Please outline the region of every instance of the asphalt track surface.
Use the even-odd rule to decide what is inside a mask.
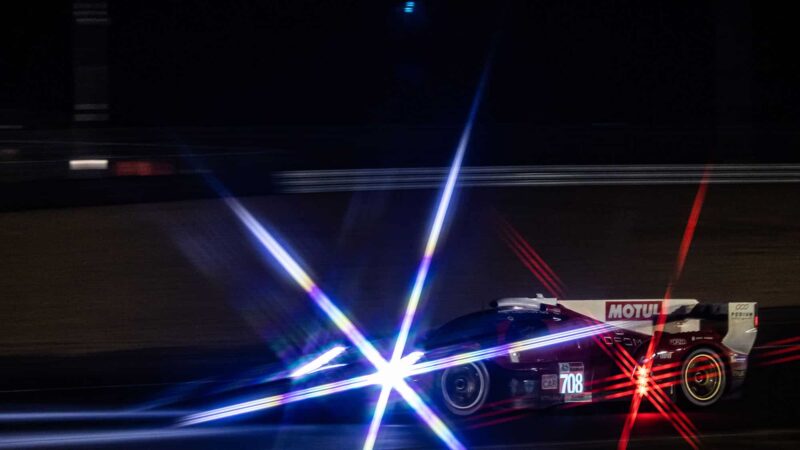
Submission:
[[[6,245],[0,247],[4,301],[0,306],[4,318],[0,336],[1,401],[4,413],[60,411],[118,411],[164,398],[179,384],[216,377],[235,377],[276,361],[281,351],[310,352],[338,337],[302,296],[267,261],[218,200],[8,212],[0,215],[0,232]],[[420,330],[481,307],[497,297],[548,293],[498,236],[497,220],[509,221],[566,282],[567,298],[658,298],[664,294],[696,188],[685,186],[549,187],[467,189],[458,193],[452,221],[435,264],[431,286],[419,315]],[[281,235],[327,290],[371,336],[393,334],[420,250],[435,191],[419,191],[284,195],[245,198],[244,203]],[[797,184],[711,186],[676,295],[708,301],[758,301],[763,311],[757,347],[798,334],[800,294],[800,207]],[[226,423],[182,429],[171,428],[177,414],[135,419],[106,413],[99,417],[44,419],[33,416],[0,419],[0,448],[359,448],[366,430],[366,413],[351,405],[364,404],[362,396],[348,394],[278,412]],[[800,364],[793,362],[752,368],[741,399],[730,399],[709,410],[689,412],[707,448],[795,448],[799,445],[797,373]],[[478,420],[457,421],[452,426],[471,448],[614,448],[628,407],[624,404],[527,412],[503,412]],[[398,403],[377,441],[381,448],[427,448],[439,445]],[[670,425],[647,408],[636,427],[631,448],[688,448]],[[338,416],[343,404],[354,411]]]
[[[0,416],[0,425],[3,432],[0,448],[79,448],[162,449],[181,448],[204,449],[233,448],[357,448],[361,445],[367,421],[359,421],[355,412],[365,397],[345,393],[266,414],[254,414],[242,419],[186,428],[174,428],[175,419],[186,413],[167,408],[147,417],[115,416],[112,408],[81,410],[107,411],[99,415],[52,418],[36,417],[12,417],[7,410]],[[795,388],[800,361],[765,366],[761,355],[776,348],[765,341],[785,337],[800,326],[800,311],[796,309],[762,311],[761,334],[753,353],[752,366],[742,395],[725,399],[715,407],[701,410],[684,409],[696,426],[703,448],[796,448],[800,440],[797,406],[800,396]],[[615,449],[628,404],[621,402],[570,408],[553,408],[537,411],[493,409],[477,418],[453,420],[450,425],[470,448],[550,448]],[[438,442],[401,404],[395,404],[380,435],[378,447],[389,449],[438,448]],[[634,431],[630,448],[690,448],[667,422],[651,407],[644,406]],[[131,395],[119,391],[132,390],[145,397],[165,387],[115,386],[99,390],[84,390],[79,394],[85,403],[107,401],[109,397]],[[46,398],[50,399],[69,396],[63,392],[51,391]],[[17,393],[16,400],[27,398]]]

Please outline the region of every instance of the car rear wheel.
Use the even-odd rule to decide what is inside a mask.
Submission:
[[[489,394],[490,382],[489,372],[482,361],[447,368],[442,371],[438,378],[438,386],[439,396],[443,404],[452,414],[460,416],[468,416],[480,410],[484,405]]]
[[[695,350],[686,357],[682,365],[681,378],[681,390],[685,399],[692,404],[698,406],[709,406],[717,402],[724,393],[726,382],[726,374],[722,360],[714,350],[704,348]]]

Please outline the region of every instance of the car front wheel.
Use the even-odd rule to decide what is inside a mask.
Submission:
[[[451,367],[442,371],[438,377],[438,387],[440,400],[452,414],[460,416],[468,416],[480,410],[484,405],[488,397],[490,385],[490,375],[484,363],[479,361],[472,363]]]

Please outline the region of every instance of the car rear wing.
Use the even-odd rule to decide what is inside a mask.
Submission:
[[[758,323],[758,307],[756,302],[731,302],[727,303],[699,303],[690,307],[682,307],[667,316],[667,323],[690,320],[704,320],[711,321],[721,324],[726,324],[724,337],[721,343],[737,353],[748,354],[752,348],[757,335]]]
[[[758,325],[758,305],[754,302],[732,302],[727,304],[728,327],[727,332],[722,342],[727,347],[739,353],[748,354],[752,348],[757,335]]]
[[[699,332],[701,322],[713,322],[724,336],[722,344],[734,351],[745,354],[749,353],[755,341],[758,325],[757,302],[701,303],[694,299],[670,299],[667,308],[668,312],[664,332],[668,333]],[[519,297],[498,299],[490,304],[493,308],[518,308],[542,311],[563,307],[597,321],[609,323],[637,332],[652,335],[664,299],[587,300],[559,300],[538,295],[534,298]]]

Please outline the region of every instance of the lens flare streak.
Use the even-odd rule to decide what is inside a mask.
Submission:
[[[604,398],[611,399],[631,395],[633,399],[639,398],[639,400],[646,397],[666,420],[671,423],[681,436],[696,450],[699,446],[699,442],[696,436],[697,429],[691,421],[669,398],[662,389],[675,383],[674,382],[660,383],[650,374],[646,370],[646,366],[638,366],[635,360],[625,349],[615,346],[609,349],[604,346],[602,348],[623,373],[631,374],[629,384],[632,388],[625,392],[609,395]],[[633,414],[626,415],[626,421],[635,421],[638,416],[638,408]],[[642,375],[647,378],[642,380]]]
[[[389,363],[391,365],[395,364],[402,358],[416,311],[418,306],[440,235],[444,224],[461,168],[464,155],[469,142],[473,125],[482,96],[488,72],[488,64],[484,69],[471,105],[469,113],[457,147],[456,153],[449,170],[446,182],[441,194],[424,252],[418,268],[413,287],[407,303],[406,309]],[[365,450],[372,450],[376,441],[382,419],[386,409],[392,386],[385,383],[380,392],[363,448]]]
[[[314,282],[311,278],[278,242],[252,215],[239,201],[231,197],[225,197],[225,202],[233,212],[253,235],[269,252],[284,269],[307,293],[315,303],[331,320],[356,347],[362,354],[377,370],[379,383],[385,384],[385,377],[380,375],[395,370],[390,363],[385,360],[378,351],[352,322]],[[444,424],[424,403],[417,393],[411,389],[402,377],[392,377],[392,387],[398,391],[415,412],[448,447],[456,449],[464,447]],[[265,408],[257,406],[255,410]]]
[[[322,369],[327,364],[347,349],[342,346],[335,346],[292,372],[289,376],[292,378],[298,378]]]
[[[517,230],[506,220],[499,218],[499,228],[503,239],[520,261],[540,282],[547,291],[556,298],[565,298],[565,288],[561,280],[552,269],[539,255]]]
[[[668,284],[657,322],[654,327],[654,331],[647,350],[646,355],[652,355],[660,342],[661,335],[666,319],[669,303],[674,285],[681,277],[699,218],[704,203],[709,181],[712,172],[710,164],[705,170],[694,199],[680,245],[674,269]],[[642,399],[642,395],[634,395],[631,402],[629,413],[624,424],[618,443],[618,450],[626,450]],[[652,367],[653,359],[649,359],[646,363],[647,371]]]
[[[257,411],[299,401],[333,394],[376,384],[379,380],[375,373],[346,380],[329,383],[295,391],[219,408],[191,415],[180,421],[179,425],[186,426],[212,421]]]
[[[421,363],[414,366],[409,370],[409,375],[418,375],[454,366],[461,365],[507,355],[510,352],[520,352],[554,345],[607,332],[616,329],[616,325],[599,324],[591,326],[554,334],[547,336],[529,339],[459,354]],[[631,326],[635,326],[636,322],[625,322]]]
[[[395,374],[395,378],[401,378],[428,373],[450,367],[506,355],[510,347],[522,351],[554,345],[572,340],[601,334],[615,327],[604,324],[599,324],[542,337],[525,340],[415,364],[416,359],[422,356],[419,352],[413,352],[401,360],[401,372]],[[334,382],[242,403],[219,408],[187,416],[179,424],[183,426],[193,425],[271,408],[303,400],[325,396],[378,384],[385,383],[378,371],[371,374]],[[395,388],[400,394],[416,411],[418,407],[425,422],[439,430],[437,434],[447,435],[446,427],[424,404],[416,393],[405,383],[397,383]],[[453,447],[458,447],[457,441],[452,440]]]

